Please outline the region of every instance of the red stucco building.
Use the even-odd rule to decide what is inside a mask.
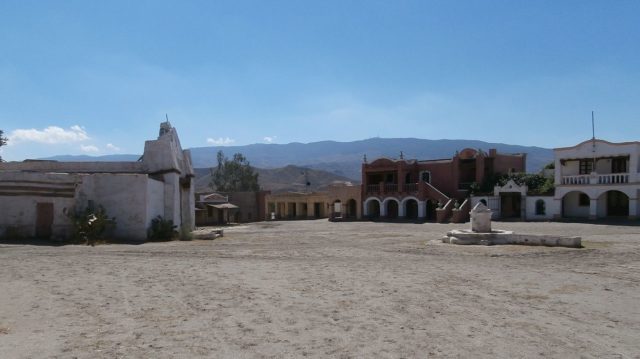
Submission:
[[[468,196],[468,188],[473,182],[482,183],[485,178],[492,175],[513,172],[524,172],[526,167],[526,154],[499,154],[494,148],[487,152],[467,148],[455,154],[452,159],[428,160],[414,160],[381,158],[369,163],[362,163],[362,177],[363,189],[362,193],[363,215],[370,218],[381,218],[436,219],[436,209],[439,202],[441,207],[452,209],[457,200],[461,205]]]

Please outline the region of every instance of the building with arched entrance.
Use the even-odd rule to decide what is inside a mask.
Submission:
[[[555,157],[555,192],[554,199],[557,203],[560,210],[555,217],[592,219],[610,217],[627,217],[636,220],[640,215],[640,209],[638,203],[640,188],[640,142],[632,142],[614,143],[594,138],[572,147],[558,148],[554,149]]]
[[[361,219],[361,187],[348,182],[337,182],[328,186],[327,191],[315,192],[291,192],[270,194],[266,194],[264,202],[267,219],[282,220],[328,218],[342,220],[352,220]]]
[[[554,149],[554,181],[555,187],[553,195],[532,195],[527,193],[527,186],[510,181],[505,186],[496,186],[493,196],[476,196],[472,198],[472,206],[482,200],[494,213],[494,218],[518,218],[524,220],[545,220],[565,218],[572,219],[624,218],[635,219],[640,218],[640,207],[638,201],[640,194],[640,142],[613,143],[595,138],[574,146]]]
[[[400,159],[379,158],[370,163],[365,162],[362,166],[362,210],[364,218],[404,219],[413,220],[447,220],[446,216],[436,215],[438,206],[450,209],[466,200],[471,183],[482,183],[485,178],[493,175],[512,172],[523,172],[526,167],[526,154],[501,154],[492,148],[488,152],[468,148],[458,152],[451,159],[429,160],[405,160],[402,155]]]

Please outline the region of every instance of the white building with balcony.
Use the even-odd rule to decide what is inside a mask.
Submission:
[[[558,148],[554,149],[555,157],[555,192],[554,201],[558,204],[557,208],[561,209],[557,216],[568,218],[585,218],[592,219],[610,217],[628,217],[632,219],[640,218],[640,208],[638,202],[640,187],[640,141],[613,143],[598,139],[591,139],[572,147]]]

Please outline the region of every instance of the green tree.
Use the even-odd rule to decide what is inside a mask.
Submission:
[[[1,147],[7,144],[8,139],[4,137],[3,136],[3,132],[4,131],[0,130],[0,147]],[[2,161],[2,157],[0,155],[0,162]]]
[[[212,179],[210,185],[213,189],[222,192],[259,191],[258,175],[250,165],[248,161],[241,153],[235,153],[230,161],[220,149],[217,154],[217,167],[211,169]]]
[[[494,186],[498,185],[503,186],[510,180],[512,180],[519,185],[527,184],[528,190],[531,194],[551,194],[554,190],[554,178],[548,178],[540,174],[513,173],[511,174],[495,174],[486,178],[483,182],[479,184],[474,182],[471,186],[471,193],[476,194],[492,193]]]

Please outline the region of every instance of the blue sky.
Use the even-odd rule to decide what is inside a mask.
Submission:
[[[216,144],[286,143],[325,140],[347,141],[376,137],[460,138],[548,147],[569,146],[591,137],[591,109],[596,111],[596,136],[613,141],[640,140],[640,1],[426,1],[82,1],[0,1],[0,127],[11,140],[0,153],[6,161],[62,154],[142,153],[144,140],[154,138],[166,112],[180,135],[183,147],[198,147]]]

